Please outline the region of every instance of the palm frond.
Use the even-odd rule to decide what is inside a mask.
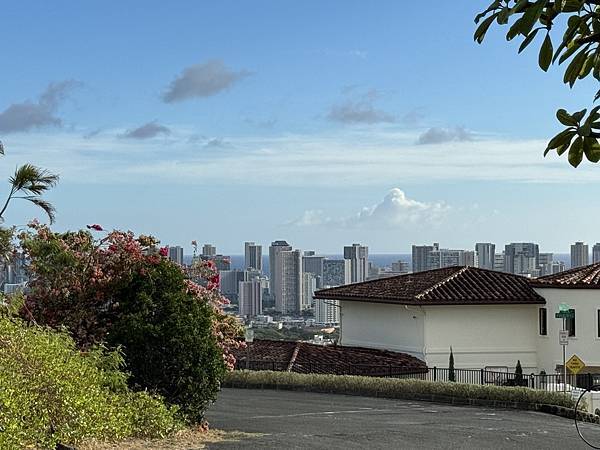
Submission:
[[[9,181],[13,187],[14,192],[21,191],[37,195],[40,195],[44,192],[57,184],[59,180],[59,176],[48,171],[39,168],[30,164],[24,164],[16,169],[15,174],[9,178]]]
[[[0,155],[4,155],[5,153],[4,148],[4,146],[1,140],[0,142]]]
[[[23,198],[31,202],[39,207],[44,210],[48,217],[51,225],[55,220],[55,209],[53,205],[49,202],[41,198],[33,196],[23,197]]]

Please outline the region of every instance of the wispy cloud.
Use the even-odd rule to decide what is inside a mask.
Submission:
[[[62,119],[56,115],[58,109],[73,89],[82,83],[72,80],[66,80],[64,81],[50,83],[44,92],[38,97],[37,101],[32,101],[28,100],[18,103],[13,103],[0,113],[0,132],[5,133],[9,133],[29,131],[33,129],[50,126],[59,127],[63,124]]]
[[[128,130],[119,136],[119,137],[131,139],[148,139],[153,138],[160,135],[171,135],[171,130],[167,127],[156,122],[157,121],[153,121],[145,124],[139,127],[132,129]]]
[[[463,127],[446,128],[432,127],[421,134],[418,138],[417,143],[421,145],[446,143],[454,141],[459,142],[471,141],[473,138],[473,134]]]
[[[193,98],[199,98],[212,96],[231,87],[237,82],[251,74],[252,73],[246,70],[235,71],[228,68],[221,60],[214,59],[206,62],[186,67],[176,79],[172,81],[167,89],[162,96],[163,101],[167,103],[179,102]]]
[[[371,88],[368,92],[358,96],[358,98],[348,98],[331,106],[327,117],[333,121],[348,124],[371,124],[387,122],[390,123],[395,121],[394,116],[376,107],[375,102],[380,95],[377,90]],[[354,86],[344,88],[344,92],[348,94],[354,89]]]
[[[371,206],[364,207],[358,212],[347,217],[333,218],[320,210],[306,210],[301,217],[288,223],[290,225],[305,227],[310,226],[320,226],[359,227],[366,226],[376,228],[394,228],[417,225],[433,225],[438,226],[443,222],[451,207],[442,202],[433,203],[423,202],[408,198],[400,188],[393,188],[381,201]]]

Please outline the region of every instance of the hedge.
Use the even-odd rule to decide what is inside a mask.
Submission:
[[[571,397],[559,392],[550,392],[522,387],[504,387],[489,385],[479,385],[448,382],[439,382],[410,379],[383,378],[343,375],[301,374],[292,372],[252,371],[241,370],[228,373],[222,386],[227,387],[300,390],[316,392],[358,395],[389,398],[397,398],[446,402],[465,404],[490,404],[494,406],[515,407],[522,409],[538,409],[533,405],[550,405],[566,408],[573,408],[575,404]]]

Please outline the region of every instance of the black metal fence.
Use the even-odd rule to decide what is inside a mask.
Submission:
[[[570,392],[574,388],[587,389],[600,382],[600,374],[567,374],[566,385],[563,373],[543,374],[520,374],[504,371],[494,371],[483,369],[454,369],[433,367],[412,369],[391,365],[377,365],[338,363],[294,362],[290,368],[290,363],[286,361],[272,361],[239,359],[236,364],[236,369],[283,371],[302,373],[349,375],[356,375],[405,379],[415,379],[431,381],[454,381],[458,383],[503,386],[520,386],[549,391],[560,392],[564,390]]]

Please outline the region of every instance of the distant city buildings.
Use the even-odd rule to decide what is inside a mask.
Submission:
[[[217,254],[216,247],[208,243],[203,245],[201,255],[207,257],[215,256]]]
[[[180,265],[183,265],[183,248],[180,246],[174,246],[168,248],[168,258],[172,261]]]
[[[239,314],[243,316],[256,317],[254,316],[262,315],[263,307],[263,291],[260,280],[243,281],[239,281],[238,286]]]
[[[475,243],[475,251],[477,255],[478,259],[478,267],[490,270],[494,270],[495,262],[495,244],[491,243]]]
[[[317,289],[317,281],[316,277],[313,273],[309,272],[304,272],[302,275],[302,284],[303,282],[302,291],[302,295],[301,310],[303,311],[311,309],[313,302],[313,297],[314,293]]]
[[[262,245],[257,245],[253,242],[245,242],[245,269],[253,269],[257,270],[262,273]]]
[[[368,247],[356,243],[349,246],[344,246],[344,259],[350,261],[350,282],[353,283],[365,281],[367,278],[369,273],[368,268]]]
[[[393,262],[391,266],[391,269],[394,274],[402,274],[409,273],[410,270],[409,263],[405,261],[399,260],[400,261]]]
[[[577,242],[571,246],[571,268],[581,267],[589,264],[589,254],[588,245],[581,242]]]
[[[321,288],[323,285],[323,277],[324,263],[326,259],[325,257],[316,255],[314,251],[306,251],[302,258],[303,272],[313,274],[315,278],[317,288]]]
[[[532,243],[511,243],[506,245],[504,253],[505,257],[504,264],[504,271],[508,273],[517,274],[527,276],[539,276],[539,248],[538,244]]]
[[[600,243],[597,243],[593,246],[592,251],[592,261],[593,263],[600,262]]]
[[[440,248],[439,243],[435,243],[431,246],[412,246],[413,272],[436,269],[455,266],[472,266],[476,267],[478,263],[477,253],[473,251],[464,250],[444,249]]]
[[[339,302],[335,300],[315,299],[315,320],[317,324],[322,325],[337,325],[340,321],[339,317],[340,313],[340,307]]]
[[[221,270],[225,271],[231,269],[231,259],[229,256],[221,255],[216,254],[211,256],[205,255],[200,256],[201,260],[206,261],[211,261],[214,263],[217,270],[221,271]]]
[[[302,259],[302,254],[300,250],[286,250],[280,252],[277,261],[279,265],[277,272],[277,291],[275,291],[275,303],[276,311],[285,314],[291,314],[298,313],[302,310],[303,294]]]
[[[338,286],[350,283],[350,260],[325,260],[323,263],[323,281],[322,283],[323,287],[329,287]]]

